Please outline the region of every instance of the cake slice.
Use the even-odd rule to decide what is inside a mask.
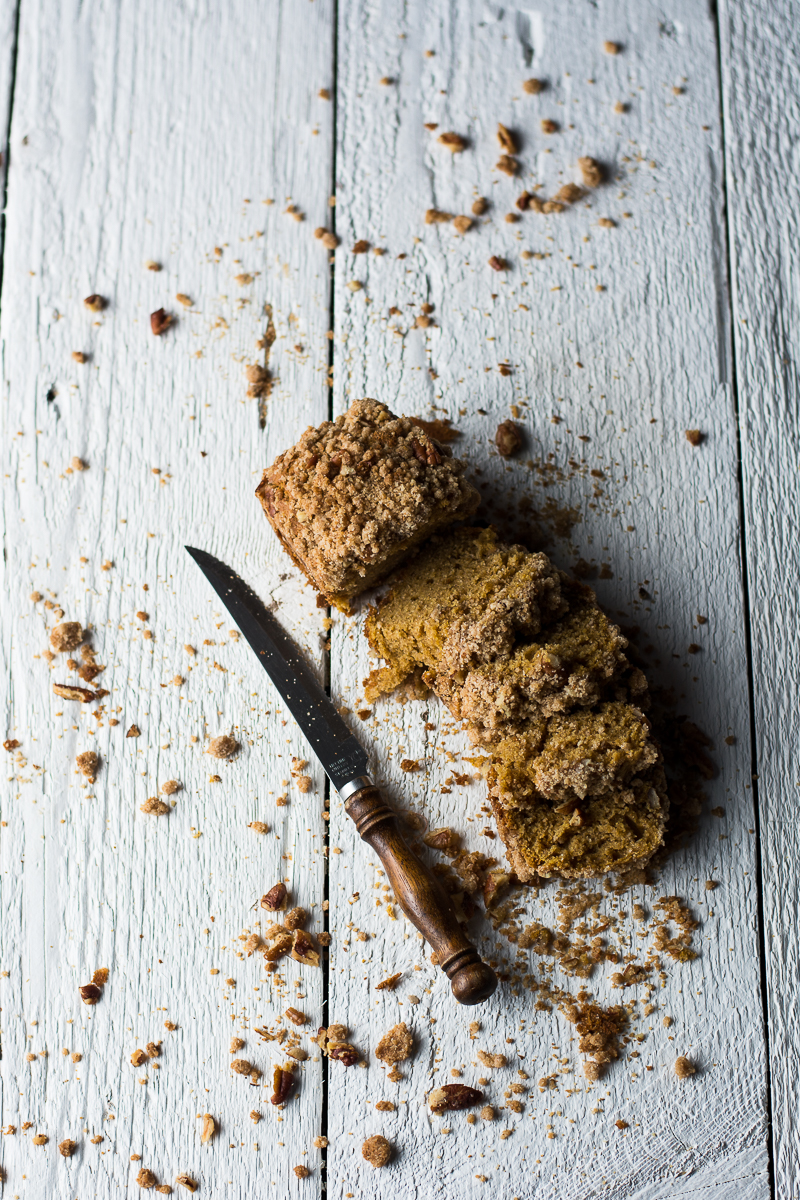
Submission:
[[[456,719],[466,721],[474,743],[487,745],[521,722],[598,702],[611,685],[631,674],[624,652],[627,642],[599,608],[590,589],[569,579],[555,568],[546,555],[501,543],[493,529],[466,528],[433,540],[403,572],[394,577],[389,595],[367,615],[366,632],[371,647],[388,665],[371,673],[364,686],[368,701],[392,690],[419,670]],[[625,686],[642,691],[647,687],[639,671]]]
[[[501,782],[496,766],[489,770],[489,797],[510,864],[522,882],[534,882],[540,877],[587,878],[644,866],[662,844],[667,812],[666,783],[662,767],[657,765],[644,774],[633,777],[628,783],[602,795],[589,797],[579,804],[570,802],[554,806],[538,793],[524,774],[507,767]]]
[[[473,742],[490,752],[484,760],[493,810],[514,871],[525,882],[542,875],[588,877],[643,865],[661,844],[668,806],[661,756],[640,703],[646,702],[647,681],[625,658],[626,641],[598,606],[593,592],[557,570],[544,555],[501,543],[493,529],[464,528],[436,538],[402,571],[395,574],[389,594],[367,614],[366,630],[371,649],[387,662],[365,681],[365,693],[370,700],[419,674],[466,727]]]
[[[256,493],[273,528],[290,557],[328,601],[346,612],[355,595],[378,583],[425,539],[451,523],[473,515],[481,497],[464,476],[464,464],[408,417],[397,417],[383,404],[371,399],[355,400],[343,416],[307,431],[265,471]]]

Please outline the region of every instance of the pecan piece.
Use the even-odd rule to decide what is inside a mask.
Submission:
[[[337,1042],[333,1043],[329,1042],[327,1046],[327,1053],[329,1058],[340,1062],[346,1067],[354,1065],[358,1060],[358,1052],[352,1044],[345,1042]]]
[[[92,691],[85,688],[63,684],[53,683],[53,690],[54,694],[64,699],[79,701],[84,703],[92,701],[100,697],[101,693]]]
[[[210,1114],[207,1113],[203,1115],[202,1122],[201,1135],[200,1139],[202,1144],[206,1144],[212,1140],[216,1132],[217,1128],[215,1118]]]
[[[280,882],[275,885],[263,896],[260,903],[262,908],[271,911],[278,911],[284,907],[287,899],[287,890],[284,882]]]
[[[489,871],[485,880],[483,888],[483,895],[485,907],[490,909],[497,901],[499,896],[509,885],[511,881],[511,875],[507,872],[501,869]]]
[[[411,442],[416,458],[421,462],[427,465],[432,466],[439,465],[442,461],[442,456],[438,449],[433,441],[428,441],[423,445],[418,439],[414,437]]]
[[[297,961],[309,966],[319,966],[319,953],[311,936],[305,931],[301,929],[295,929],[293,935],[291,957]]]
[[[422,839],[427,846],[440,851],[452,857],[457,853],[461,839],[459,834],[450,827],[441,827],[428,832]]]
[[[268,946],[264,952],[264,956],[267,962],[276,962],[284,955],[290,952],[292,948],[293,942],[292,934],[282,926],[272,927],[278,931],[270,936],[270,931],[267,931],[268,935]]]
[[[293,1064],[286,1064],[284,1065],[275,1065],[273,1073],[273,1093],[271,1097],[271,1104],[276,1106],[285,1103],[290,1093],[293,1082],[293,1073],[294,1069]]]
[[[462,1084],[449,1084],[433,1089],[428,1098],[430,1109],[436,1114],[451,1110],[463,1109],[480,1103],[483,1097],[479,1090]]]
[[[582,173],[583,181],[586,186],[594,188],[602,184],[604,177],[604,170],[601,164],[595,158],[588,156],[578,157],[578,165]]]
[[[78,987],[79,993],[84,1003],[91,1006],[96,1005],[101,997],[102,991],[100,987],[93,983]]]
[[[150,314],[151,332],[156,336],[162,335],[169,327],[172,324],[173,318],[163,307]]]
[[[500,272],[508,269],[507,261],[504,258],[494,255],[488,260],[488,265],[495,271]]]
[[[519,451],[522,445],[522,436],[519,428],[511,419],[501,423],[496,430],[495,441],[500,455],[505,458],[510,457]]]
[[[92,294],[84,299],[84,304],[90,311],[99,312],[103,310],[107,305],[107,301],[99,294]]]
[[[437,139],[439,143],[447,148],[454,154],[462,152],[466,149],[468,143],[465,138],[455,132],[449,131],[441,134]]]
[[[508,154],[513,155],[517,154],[519,149],[517,136],[502,123],[498,123],[497,134],[498,141],[502,150]]]
[[[199,1183],[193,1178],[186,1173],[182,1173],[176,1177],[176,1183],[177,1183],[187,1190],[193,1193],[199,1189]]]

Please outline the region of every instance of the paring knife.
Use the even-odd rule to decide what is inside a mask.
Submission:
[[[434,950],[440,966],[450,980],[454,996],[461,1004],[474,1005],[486,1000],[496,989],[497,978],[462,932],[450,900],[438,881],[407,845],[397,826],[396,816],[369,777],[367,753],[350,730],[309,669],[300,652],[269,611],[236,573],[205,551],[185,547],[213,587],[302,730],[319,761],[340,796],[362,839],[375,850],[384,866],[400,907]]]

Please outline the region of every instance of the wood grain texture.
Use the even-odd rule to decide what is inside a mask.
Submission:
[[[182,546],[191,542],[217,553],[278,605],[289,630],[321,667],[320,621],[310,592],[294,585],[252,493],[264,465],[327,410],[328,264],[311,231],[327,217],[332,155],[332,106],[316,96],[332,70],[332,4],[273,2],[256,17],[252,4],[64,3],[33,0],[23,5],[12,133],[2,320],[5,587],[14,619],[3,621],[4,737],[20,740],[19,757],[7,755],[0,835],[2,1124],[17,1126],[0,1147],[9,1192],[67,1199],[127,1193],[142,1166],[168,1184],[183,1170],[200,1181],[203,1195],[293,1194],[295,1164],[308,1164],[318,1189],[322,1062],[311,1058],[298,1071],[298,1094],[282,1115],[268,1105],[277,1044],[260,1045],[252,1027],[271,1024],[292,1002],[319,1022],[322,975],[290,961],[280,969],[286,987],[270,986],[260,956],[244,957],[238,936],[259,925],[258,897],[281,877],[321,929],[323,777],[312,764],[313,791],[301,797],[290,774],[291,756],[306,757],[302,743]],[[35,589],[91,629],[108,694],[102,716],[51,694],[68,673],[61,655],[51,670],[43,656],[54,614],[28,598]],[[274,384],[261,430],[257,399],[246,399],[245,363],[262,361],[270,311]],[[184,784],[169,817],[144,816],[138,809],[169,778]],[[233,1034],[246,1040],[242,1053],[265,1073],[260,1087],[230,1073],[228,1044]],[[206,737],[232,730],[243,746],[230,764],[204,756]],[[111,971],[101,1003],[90,1010],[76,991],[100,965]],[[132,1067],[130,1053],[150,1040],[163,1040],[160,1070]],[[94,788],[75,772],[75,755],[93,747],[103,763]],[[164,305],[177,319],[162,339],[151,335],[149,314]],[[201,1147],[198,1114],[214,1114],[220,1133]],[[82,305],[90,292],[108,298],[108,308],[97,316]],[[66,1136],[79,1142],[74,1158],[61,1159],[55,1146]],[[285,213],[289,197],[307,216],[302,224]],[[247,826],[255,819],[270,825],[262,837]],[[138,740],[124,737],[132,721],[142,729]],[[89,469],[66,471],[76,455]]]
[[[797,163],[800,111],[796,81],[800,58],[800,34],[796,4],[723,3],[720,18],[736,365],[740,413],[752,651],[771,1056],[772,1123],[776,1196],[800,1196],[800,1148],[798,1130],[800,1091],[796,1071],[800,960],[797,908],[800,841],[796,816],[798,773],[796,726],[798,635],[797,621],[800,538],[797,449],[800,432],[797,346],[800,339],[800,265]]]
[[[15,52],[15,37],[18,6],[17,0],[3,0],[0,4],[0,194],[4,195],[7,173],[9,121],[12,101]],[[2,246],[0,242],[0,256],[2,253]]]
[[[674,689],[680,706],[712,736],[718,768],[698,834],[639,898],[682,894],[703,917],[706,879],[720,880],[711,915],[703,918],[700,959],[669,971],[652,1015],[634,1026],[646,1035],[639,1058],[618,1063],[594,1089],[583,1082],[573,1029],[555,1014],[535,1013],[531,995],[507,983],[480,1011],[459,1012],[413,931],[401,920],[386,922],[380,871],[364,869],[364,852],[339,807],[332,810],[331,908],[351,903],[352,933],[332,946],[330,1013],[366,1052],[399,1019],[412,1026],[418,1045],[401,1083],[381,1082],[378,1065],[330,1074],[328,1188],[330,1196],[559,1196],[768,1195],[764,1045],[760,996],[746,655],[739,546],[735,417],[732,403],[715,28],[703,6],[678,2],[666,16],[656,5],[620,2],[538,9],[481,3],[404,5],[345,0],[339,6],[336,220],[343,247],[336,257],[334,390],[336,412],[363,394],[383,399],[399,412],[451,418],[463,435],[455,451],[466,454],[496,510],[530,492],[534,511],[523,522],[567,569],[581,557],[601,569],[597,594],[622,625],[638,624],[654,684]],[[389,702],[356,726],[375,738],[375,772],[388,797],[464,834],[467,846],[498,855],[498,843],[484,836],[483,785],[444,786],[467,746],[435,704]],[[576,158],[586,153],[609,165],[610,183],[566,213],[504,222],[522,188],[541,183],[543,198],[577,178]],[[357,622],[336,618],[331,675],[337,696],[355,713],[369,661]],[[449,1082],[454,1067],[468,1085],[483,1077],[498,1120],[468,1125],[463,1112],[433,1119],[424,1099],[434,1085]],[[492,449],[493,432],[517,404],[528,442],[521,462],[503,463]],[[450,224],[425,225],[427,208],[467,215],[478,194],[490,199],[488,215],[461,238]],[[498,121],[519,133],[521,173],[515,181],[496,171]],[[358,1144],[379,1131],[395,1144],[395,1162],[377,1173],[358,1159]],[[516,952],[472,922],[482,952],[503,968]],[[530,1076],[523,1114],[500,1108],[519,1068]],[[681,1086],[671,1068],[680,1051],[701,1063],[701,1074]],[[509,1055],[509,1067],[491,1072],[476,1059],[477,1048]],[[555,907],[551,888],[528,911],[552,927]],[[469,149],[453,156],[435,140],[445,130],[465,136]],[[602,1000],[620,999],[602,971],[588,986]],[[540,1094],[536,1084],[563,1060],[559,1088]],[[358,238],[386,249],[384,256],[347,254]],[[539,97],[523,94],[521,81],[536,75],[549,83]],[[374,992],[381,975],[404,974],[396,992]],[[433,305],[434,326],[412,328],[424,302]],[[683,435],[687,428],[704,430],[706,441],[694,450]],[[403,773],[402,759],[419,760],[425,773]],[[507,258],[508,271],[491,271],[490,256]],[[384,1097],[398,1106],[392,1115],[374,1111]],[[556,120],[560,133],[544,136],[542,118]],[[623,44],[618,56],[603,53],[606,39]],[[477,1015],[482,1029],[472,1041],[467,1026]]]

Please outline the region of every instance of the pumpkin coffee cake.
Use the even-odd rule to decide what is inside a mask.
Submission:
[[[378,583],[415,548],[441,528],[475,514],[480,496],[465,478],[463,463],[411,419],[394,415],[387,406],[372,399],[355,400],[343,416],[306,431],[295,445],[280,455],[264,473],[256,493],[273,528],[294,562],[328,601],[346,612],[354,596]]]
[[[545,555],[501,543],[494,530],[465,528],[433,539],[406,569],[395,574],[389,594],[369,612],[365,628],[372,650],[388,664],[372,672],[364,686],[369,700],[417,676],[435,691],[456,718],[464,721],[472,742],[490,752],[484,762],[492,806],[512,865],[521,880],[533,880],[537,875],[592,876],[644,864],[661,844],[667,805],[661,758],[642,707],[647,701],[647,680],[625,658],[626,640],[601,611],[591,590],[558,571]]]

